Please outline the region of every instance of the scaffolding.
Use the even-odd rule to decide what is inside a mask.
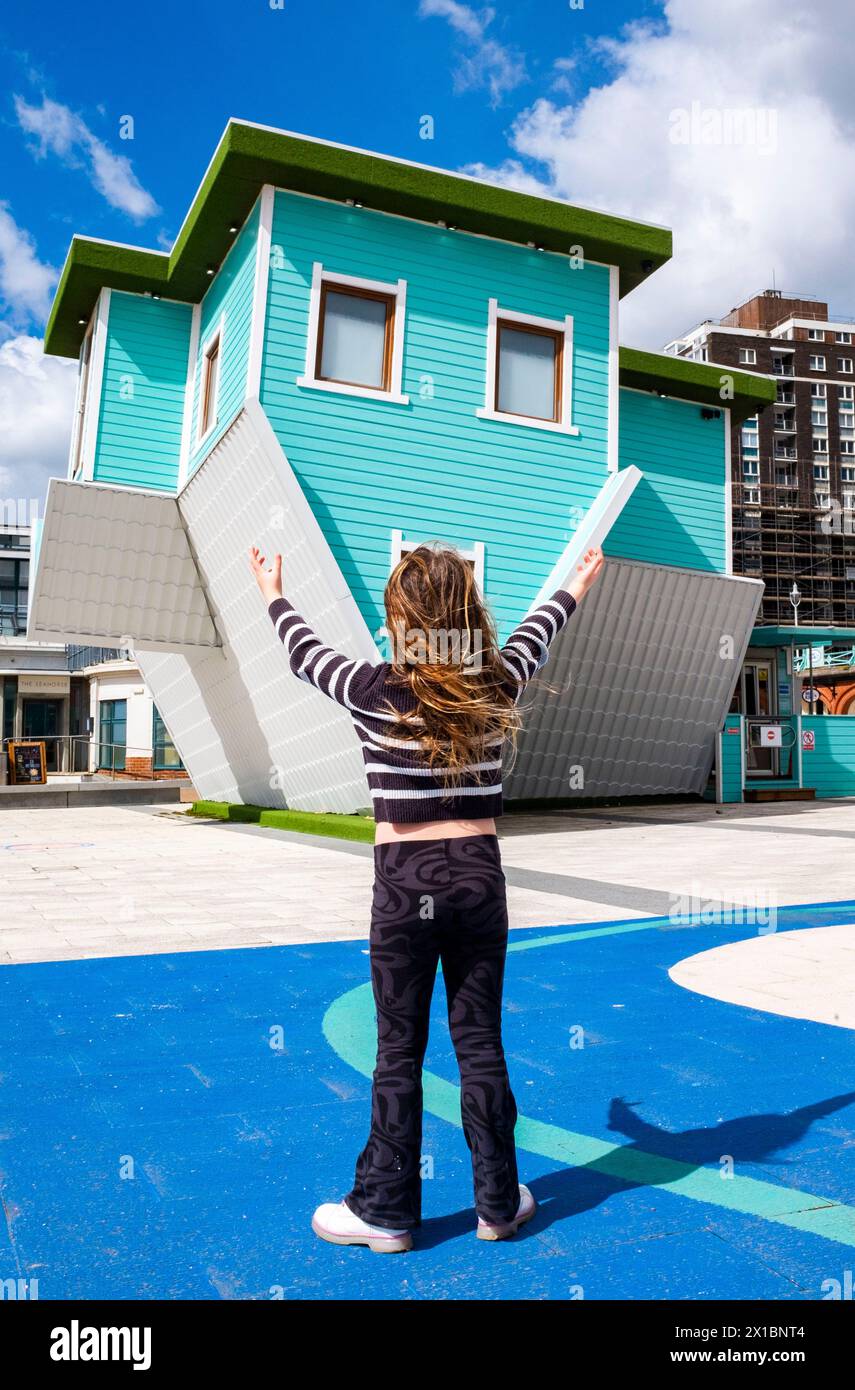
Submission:
[[[855,513],[837,513],[799,503],[799,488],[753,481],[748,485],[735,481],[733,488],[733,566],[736,573],[764,580],[766,586],[757,623],[784,625],[793,623],[794,611],[789,596],[794,582],[800,591],[799,622],[804,625],[855,627]]]

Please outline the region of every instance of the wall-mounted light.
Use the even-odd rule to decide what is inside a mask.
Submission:
[[[83,317],[78,319],[78,324],[81,326],[85,326],[87,323],[87,319]]]
[[[206,268],[206,272],[205,272],[208,277],[213,277],[215,273],[215,267],[209,265]]]
[[[237,224],[230,225],[228,230],[231,235],[235,235],[239,229]]]
[[[442,229],[447,229],[447,223],[443,220],[439,220],[436,225]]]

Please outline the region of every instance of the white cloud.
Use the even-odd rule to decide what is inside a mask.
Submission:
[[[553,190],[548,180],[539,178],[517,159],[506,159],[501,166],[488,166],[480,162],[474,162],[462,167],[461,172],[472,177],[498,183],[519,192],[541,195],[553,196]]]
[[[18,499],[38,499],[40,513],[49,476],[65,476],[76,385],[77,363],[68,360],[44,356],[41,340],[21,334],[0,344],[0,418],[4,422],[0,434],[0,504],[13,504]]]
[[[0,300],[12,324],[21,324],[32,318],[40,322],[46,318],[49,307],[51,292],[57,280],[57,273],[53,268],[39,261],[33,241],[27,232],[18,226],[5,203],[0,203]],[[0,324],[0,338],[5,331]]]
[[[610,65],[610,81],[589,91],[576,105],[541,98],[516,119],[510,141],[516,156],[489,175],[516,186],[530,159],[546,170],[547,191],[581,204],[669,226],[674,230],[674,259],[622,303],[622,340],[657,346],[706,317],[720,317],[744,297],[771,284],[773,270],[778,288],[826,297],[838,310],[855,314],[855,289],[851,274],[851,244],[855,213],[855,85],[852,81],[855,39],[848,0],[828,0],[820,7],[803,0],[729,0],[665,0],[666,27],[634,26],[597,46]],[[749,118],[726,144],[728,113],[754,113],[753,141]],[[690,142],[679,143],[681,111]]]
[[[489,89],[492,106],[498,105],[506,93],[518,86],[527,77],[524,56],[513,48],[502,44],[488,35],[487,31],[495,16],[495,11],[489,8],[479,11],[456,0],[420,0],[419,13],[421,18],[444,18],[465,44],[453,76],[457,91],[482,88]]]
[[[140,183],[127,156],[116,154],[90,130],[82,118],[67,107],[43,96],[41,106],[31,105],[17,95],[14,99],[19,124],[25,132],[38,138],[38,156],[43,157],[49,152],[55,153],[68,167],[84,169],[93,185],[109,204],[125,213],[136,222],[144,221],[160,211],[155,199]]]

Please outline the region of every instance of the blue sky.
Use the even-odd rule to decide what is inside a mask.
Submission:
[[[468,87],[458,70],[473,54],[473,44],[440,13],[420,17],[418,0],[375,0],[367,5],[334,0],[284,0],[283,9],[271,9],[268,0],[214,0],[168,5],[159,0],[142,7],[87,0],[85,29],[81,28],[79,7],[49,0],[37,8],[23,7],[4,21],[4,88],[8,95],[0,129],[0,163],[4,169],[3,196],[17,221],[35,238],[41,259],[60,264],[72,231],[147,244],[174,237],[228,116],[235,116],[455,169],[474,161],[497,165],[508,155],[507,130],[517,111],[552,85],[555,60],[574,58],[573,89],[580,95],[605,76],[608,65],[590,49],[590,41],[643,14],[662,17],[659,3],[595,3],[573,11],[565,0],[504,0],[484,29],[485,39],[507,54],[511,69],[494,93],[488,85],[497,65],[475,55]],[[51,157],[35,159],[14,112],[14,95],[38,106],[45,95],[79,115],[93,135],[133,163],[134,174],[163,211],[138,222],[100,197],[82,171]],[[419,118],[425,113],[434,116],[435,139],[419,139]],[[120,117],[134,117],[134,140],[119,139]]]
[[[156,247],[170,247],[229,115],[474,174],[673,228],[674,258],[621,304],[621,341],[654,348],[768,285],[829,300],[840,314],[855,314],[850,247],[855,213],[855,39],[850,0],[531,0],[494,0],[490,7],[453,0],[189,0],[133,6],[87,0],[83,27],[79,6],[46,0],[2,14],[0,27],[0,496],[42,493],[47,475],[64,473],[74,392],[74,363],[43,356],[40,335],[72,232]],[[434,139],[420,139],[420,117],[433,117]],[[123,117],[133,120],[133,139],[121,139]]]

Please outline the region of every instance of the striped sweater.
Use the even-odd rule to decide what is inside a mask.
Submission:
[[[323,644],[307,622],[283,596],[271,602],[268,613],[287,651],[292,672],[349,711],[362,747],[375,820],[400,823],[491,818],[502,813],[502,741],[489,746],[482,761],[467,768],[460,783],[449,789],[444,786],[441,771],[427,768],[421,755],[423,746],[417,739],[402,740],[389,732],[396,721],[388,706],[406,715],[414,712],[417,704],[409,688],[391,679],[392,664],[350,659]],[[563,628],[576,607],[574,596],[560,589],[516,628],[500,652],[514,699],[518,699],[533,676],[546,663],[551,642]]]

